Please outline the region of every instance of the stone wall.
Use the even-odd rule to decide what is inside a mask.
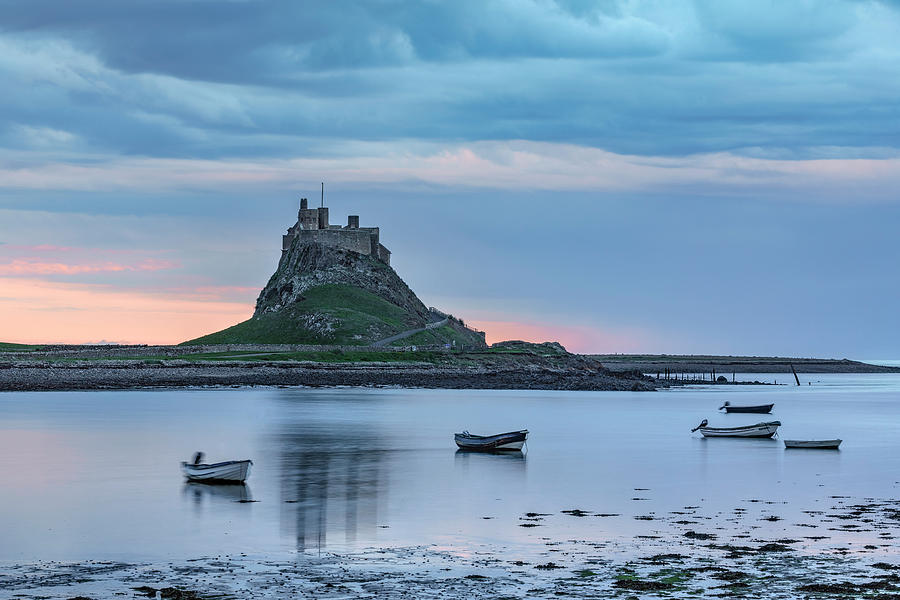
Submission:
[[[391,253],[386,247],[381,244],[377,244],[377,258],[386,264],[390,265],[390,259]]]
[[[328,224],[328,207],[308,208],[306,200],[302,199],[297,221],[282,238],[282,254],[287,253],[294,239],[299,238],[302,243],[314,243],[346,249],[376,258],[386,264],[390,264],[390,251],[380,243],[380,231],[378,227],[359,227],[359,216],[350,215],[347,227]]]
[[[366,255],[373,255],[373,250],[372,237],[370,233],[363,230],[333,229],[321,230],[300,231],[297,236],[301,243],[315,243],[342,248]]]

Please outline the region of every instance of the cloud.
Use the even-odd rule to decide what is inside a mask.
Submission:
[[[7,263],[0,263],[0,276],[65,275],[73,275],[89,273],[134,271],[155,271],[175,268],[179,265],[173,262],[148,259],[144,260],[137,264],[124,264],[111,262],[88,264],[73,264],[45,262],[35,258],[27,258],[23,259],[15,259]]]
[[[561,58],[583,56],[619,56],[656,54],[666,46],[666,36],[660,25],[614,6],[611,10],[575,8],[544,0],[462,0],[452,3],[395,3],[336,0],[300,5],[289,0],[213,3],[203,0],[180,2],[131,1],[127,8],[112,0],[87,0],[77,7],[52,0],[35,0],[24,6],[10,7],[5,24],[8,31],[49,33],[75,40],[81,46],[95,50],[112,67],[126,72],[167,74],[186,79],[250,83],[285,81],[297,70],[356,68],[493,56]]]
[[[181,265],[176,261],[147,256],[149,254],[160,254],[160,250],[144,251],[129,249],[118,249],[85,248],[47,244],[27,245],[9,244],[0,249],[0,276],[70,276],[105,273],[109,274],[151,272],[178,269]]]
[[[731,47],[727,49],[721,49],[726,57],[761,61],[784,60],[822,60],[823,54],[829,55],[835,43],[854,28],[859,18],[858,9],[850,2],[827,0],[808,0],[801,2],[780,2],[773,0],[761,0],[750,4],[736,0],[717,0],[713,2],[696,2],[696,12],[700,24],[706,32],[723,37]]]
[[[304,158],[269,160],[203,160],[124,158],[81,164],[39,164],[11,168],[0,161],[0,190],[76,190],[96,192],[164,192],[185,191],[231,194],[252,193],[269,188],[284,188],[299,180],[324,179],[344,185],[410,185],[416,182],[451,187],[521,190],[586,190],[610,192],[670,192],[708,194],[722,193],[749,196],[777,194],[830,201],[895,201],[891,190],[900,185],[900,155],[886,148],[882,158],[831,158],[836,149],[822,149],[823,159],[791,160],[725,153],[705,154],[676,157],[623,155],[584,146],[516,140],[445,145],[410,144],[419,152],[404,151],[404,144],[359,144],[339,158]]]
[[[11,149],[75,150],[87,156],[127,154],[165,158],[284,157],[338,153],[351,141],[452,143],[520,139],[589,146],[620,154],[687,155],[757,148],[809,158],[818,146],[848,148],[897,147],[900,80],[893,76],[900,52],[895,36],[900,13],[884,4],[869,2],[736,3],[574,2],[492,0],[445,3],[326,2],[300,5],[294,2],[131,2],[127,8],[109,0],[91,0],[77,4],[39,0],[7,5],[5,27],[0,37],[0,76],[14,92],[0,96],[0,143]]]

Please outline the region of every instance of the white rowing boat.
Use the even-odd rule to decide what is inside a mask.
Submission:
[[[521,451],[527,438],[528,430],[522,430],[486,436],[482,436],[471,434],[467,431],[455,434],[454,438],[457,445],[461,450],[473,451],[502,451],[506,450]]]
[[[193,463],[181,462],[182,470],[189,481],[212,483],[220,482],[235,483],[242,483],[248,478],[252,460],[227,461],[211,464],[201,464],[202,453],[196,453]]]
[[[758,438],[770,438],[777,432],[777,428],[781,425],[780,421],[763,422],[751,425],[736,427],[709,427],[705,418],[698,427],[694,428],[691,432],[699,430],[704,437],[735,437]]]
[[[785,446],[787,448],[825,449],[838,449],[842,441],[841,439],[835,439],[831,440],[784,440]]]

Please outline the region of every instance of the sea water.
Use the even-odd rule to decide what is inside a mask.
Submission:
[[[741,526],[760,536],[809,535],[803,527],[809,511],[826,510],[838,497],[897,499],[900,477],[900,375],[801,375],[802,386],[699,386],[647,393],[607,392],[266,388],[0,393],[0,561],[71,560],[179,560],[220,555],[279,556],[344,552],[387,546],[426,546],[464,552],[483,547],[513,547],[522,552],[544,546],[547,539],[623,540],[667,535],[658,517],[683,511],[706,515],[708,527],[726,529],[736,508],[754,516]],[[690,430],[705,417],[715,427],[781,420],[780,439],[844,439],[840,451],[786,450],[779,439],[705,439]],[[178,465],[200,450],[209,462],[250,458],[254,463],[246,486],[186,484]],[[453,432],[486,434],[526,428],[531,430],[524,453],[489,455],[457,452]],[[772,415],[726,414],[717,410],[727,399],[734,405],[776,403]],[[737,377],[788,383],[788,375],[753,375]],[[560,510],[585,510],[590,516],[576,519]],[[865,544],[865,534],[849,543]]]

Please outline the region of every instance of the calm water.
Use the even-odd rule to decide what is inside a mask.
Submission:
[[[804,510],[825,508],[831,495],[896,499],[900,484],[900,377],[893,375],[814,375],[804,387],[695,388],[643,394],[606,392],[236,389],[0,394],[0,532],[0,561],[113,559],[122,560],[180,559],[221,554],[277,555],[301,552],[340,552],[376,546],[429,544],[460,549],[495,543],[526,550],[547,535],[610,539],[654,531],[660,525],[632,518],[700,505],[709,514],[746,506],[783,517],[768,534],[789,533]],[[689,431],[703,418],[722,425],[779,419],[781,438],[844,438],[840,452],[787,451],[779,440],[705,440]],[[206,451],[208,461],[253,458],[255,465],[247,486],[216,487],[183,483],[178,465],[196,450]],[[477,455],[456,453],[452,440],[453,431],[494,432],[520,428],[532,430],[525,455]],[[619,518],[594,519],[554,518],[538,529],[516,527],[526,511],[553,513],[572,508],[623,515]],[[725,399],[735,404],[777,403],[772,416],[718,414],[716,409]],[[744,378],[769,380],[787,377],[752,375]],[[777,504],[746,504],[760,498]]]

